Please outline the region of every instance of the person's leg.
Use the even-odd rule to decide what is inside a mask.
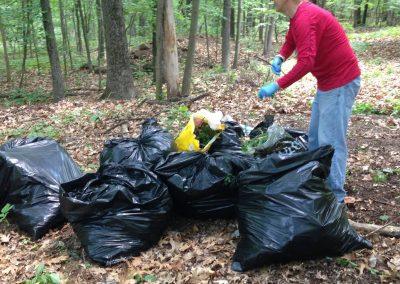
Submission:
[[[312,106],[312,110],[308,134],[308,146],[310,150],[314,150],[318,148],[319,147],[318,138],[318,130],[319,120],[318,91],[314,98],[314,100]]]
[[[333,157],[330,175],[328,179],[328,182],[332,190],[335,194],[339,202],[343,202],[346,195],[344,188],[348,152],[346,139],[349,120],[356,95],[358,94],[360,87],[360,80],[359,78],[342,87],[326,92],[319,92],[319,121],[318,138],[319,146],[331,144],[334,147],[335,153]]]

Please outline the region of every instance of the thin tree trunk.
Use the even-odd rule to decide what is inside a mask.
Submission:
[[[125,29],[124,17],[122,0],[101,0],[102,6],[105,37],[105,42],[107,58],[107,75],[106,88],[102,96],[103,99],[107,98],[118,99],[130,99],[134,97],[136,93],[134,87],[132,77],[132,71],[129,64],[129,60],[128,47]]]
[[[240,39],[241,21],[241,16],[242,10],[241,12],[242,6],[241,8],[242,2],[242,0],[238,0],[237,17],[236,30],[237,30],[235,42],[235,52],[234,59],[233,68],[236,69],[238,65],[239,56],[240,46]]]
[[[104,32],[103,17],[102,13],[100,0],[96,0],[96,7],[97,21],[98,41],[98,56],[99,62],[103,60],[104,58]]]
[[[26,63],[27,53],[28,37],[28,33],[29,13],[28,8],[27,10],[26,0],[22,0],[21,2],[22,6],[22,10],[23,16],[22,20],[23,22],[23,56],[21,68],[21,75],[19,84],[19,88],[22,88],[25,75],[26,71]]]
[[[232,39],[235,39],[235,11],[234,7],[231,7],[230,26],[230,35]]]
[[[45,32],[46,44],[50,62],[51,68],[54,101],[58,101],[64,99],[64,89],[65,91],[64,81],[60,65],[55,37],[54,29],[51,10],[49,0],[40,0],[41,9],[42,13],[43,20],[43,24]]]
[[[145,32],[146,20],[145,14],[141,13],[139,19],[139,28],[140,26],[139,35],[141,36],[145,36]]]
[[[268,25],[268,29],[266,29],[266,36],[264,44],[264,50],[263,54],[265,58],[268,58],[272,50],[272,43],[273,35],[275,27],[275,19],[274,17],[270,17],[270,22]]]
[[[204,18],[204,22],[206,38],[206,42],[207,56],[207,65],[210,66],[211,66],[211,60],[210,49],[210,45],[208,31],[207,17],[205,13]]]
[[[76,32],[77,50],[79,54],[82,54],[83,50],[82,44],[81,33],[81,23],[79,15],[79,11],[78,7],[77,2],[75,2],[74,7],[76,22]]]
[[[230,22],[231,16],[230,18],[231,6],[231,0],[224,0],[223,12],[222,37],[222,65],[223,69],[225,72],[229,70],[230,60]]]
[[[262,44],[263,43],[264,33],[264,21],[265,17],[263,13],[261,16],[260,14],[260,21],[259,25],[260,23],[259,30],[259,40]]]
[[[156,95],[157,99],[162,99],[163,72],[162,64],[163,52],[163,26],[164,18],[163,20],[164,14],[164,0],[158,0],[157,3],[156,26],[156,50],[155,67],[154,71],[156,80]]]
[[[5,28],[2,21],[1,14],[0,15],[0,34],[2,38],[3,50],[5,66],[6,66],[6,77],[8,82],[12,81],[11,80],[11,71],[8,54],[7,43],[7,37]]]
[[[85,20],[85,18],[83,12],[81,0],[77,0],[77,4],[79,12],[81,23],[86,52],[87,58],[87,63],[89,71],[89,72],[93,72],[93,68],[90,51],[90,45],[88,35],[88,25]]]
[[[362,25],[365,26],[366,26],[366,22],[367,18],[369,5],[368,1],[367,1],[364,6],[363,16],[362,21]]]
[[[179,96],[179,91],[178,87],[179,83],[179,72],[178,57],[177,44],[175,22],[173,8],[173,0],[165,0],[164,19],[164,59],[166,71],[165,73],[165,77],[167,84],[167,95],[168,99],[172,100]]]
[[[67,73],[67,35],[65,18],[63,4],[62,0],[58,0],[60,17],[61,30],[62,34],[62,42],[63,58],[64,70],[65,76]]]
[[[37,40],[36,35],[36,31],[34,27],[33,21],[31,21],[32,40],[33,42],[35,54],[36,63],[37,67],[37,72],[39,76],[41,74],[40,67],[39,55]]]
[[[184,74],[182,86],[182,96],[189,96],[191,87],[191,81],[193,65],[194,58],[196,46],[196,35],[198,24],[199,12],[199,8],[200,0],[192,0],[191,24],[190,28],[189,43],[187,56]]]

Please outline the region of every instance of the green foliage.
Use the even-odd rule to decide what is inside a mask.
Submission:
[[[336,261],[337,264],[341,266],[346,267],[357,268],[358,265],[350,260],[345,258],[337,258]]]
[[[376,108],[370,103],[366,103],[362,102],[364,103],[356,103],[353,109],[353,114],[381,114],[381,110],[377,108]]]
[[[43,264],[39,264],[39,265],[36,269],[35,275],[32,279],[24,281],[24,284],[60,284],[61,282],[59,275],[54,273],[50,273],[45,270],[45,265]]]
[[[6,94],[4,100],[3,98],[3,103],[6,107],[13,106],[18,106],[27,104],[29,105],[39,103],[43,103],[48,102],[52,99],[51,95],[40,88],[38,88],[32,91],[28,91],[24,89],[20,88],[22,89],[17,88],[12,90]]]
[[[387,215],[381,215],[379,218],[380,220],[385,222],[389,220],[391,218]]]
[[[32,126],[32,127],[27,135],[29,137],[46,137],[54,139],[58,139],[61,135],[60,130],[54,127],[55,126],[50,125],[46,122],[39,122]]]
[[[379,171],[375,171],[372,177],[373,181],[377,183],[382,183],[387,182],[388,178],[388,176],[385,172],[381,171],[377,170]]]
[[[136,284],[148,283],[155,282],[157,281],[157,277],[155,275],[149,274],[145,274],[143,275],[139,274],[135,274],[133,278],[136,282]]]
[[[370,43],[362,41],[353,41],[355,42],[351,42],[352,47],[357,54],[361,53],[366,52],[371,45]]]
[[[13,207],[13,205],[7,203],[1,210],[0,213],[0,223],[2,223],[6,218],[10,211]]]
[[[179,105],[181,106],[176,106],[171,108],[168,113],[166,121],[166,127],[170,132],[175,126],[179,128],[177,129],[182,129],[185,125],[190,117],[190,112],[187,106],[183,105]]]
[[[263,144],[268,140],[268,134],[266,133],[264,133],[252,139],[247,140],[242,143],[242,151],[246,153],[253,153],[255,148],[262,145]]]

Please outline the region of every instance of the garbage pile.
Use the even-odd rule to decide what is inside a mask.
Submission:
[[[1,204],[10,203],[13,207],[10,218],[33,237],[38,238],[67,219],[89,257],[102,265],[112,265],[139,254],[157,243],[168,226],[171,216],[175,213],[188,218],[208,219],[223,218],[238,218],[240,238],[233,260],[232,270],[243,271],[267,264],[340,255],[357,249],[371,248],[371,244],[356,233],[348,222],[345,205],[339,204],[326,183],[334,150],[329,146],[309,151],[307,134],[299,130],[287,129],[274,122],[274,116],[266,116],[263,121],[254,127],[242,125],[220,112],[202,110],[191,115],[187,123],[175,139],[153,119],[148,119],[143,123],[140,135],[135,138],[112,139],[106,142],[100,156],[100,167],[97,172],[84,175],[61,147],[56,142],[41,138],[10,141],[0,148],[0,198]],[[36,218],[46,219],[42,222]]]
[[[7,203],[13,206],[8,216],[11,221],[15,223],[21,230],[25,232],[34,240],[41,238],[51,229],[62,225],[65,221],[60,209],[59,193],[61,184],[78,178],[82,176],[81,170],[63,148],[58,145],[55,141],[43,138],[28,138],[11,140],[0,147],[0,204],[1,208]]]

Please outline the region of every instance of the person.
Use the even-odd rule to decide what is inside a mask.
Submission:
[[[290,24],[285,41],[279,53],[272,61],[271,68],[273,73],[280,75],[282,65],[296,49],[297,53],[297,62],[290,72],[277,80],[260,89],[258,95],[260,99],[272,97],[279,91],[288,87],[310,72],[317,78],[317,92],[313,102],[311,118],[309,128],[309,146],[311,150],[324,145],[332,145],[335,150],[328,182],[339,202],[343,202],[346,196],[346,192],[344,188],[348,152],[346,140],[348,125],[354,101],[360,89],[361,73],[356,56],[353,51],[343,28],[331,13],[308,1],[290,0],[274,0],[276,10],[284,14],[290,18]]]

